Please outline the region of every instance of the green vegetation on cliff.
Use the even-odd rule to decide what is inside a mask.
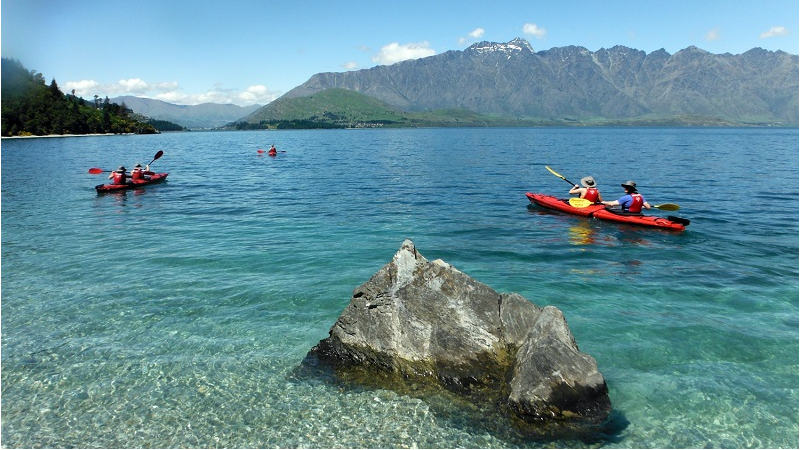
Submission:
[[[338,88],[332,88],[302,97],[282,97],[227,127],[231,129],[265,129],[269,128],[286,129],[409,127],[498,127],[539,126],[741,126],[745,124],[699,116],[684,115],[662,116],[648,115],[631,119],[615,119],[599,118],[579,120],[575,118],[547,119],[531,117],[514,117],[495,114],[481,114],[458,108],[419,112],[404,111],[379,100],[354,91]]]
[[[96,95],[94,101],[87,101],[74,95],[63,95],[54,79],[48,86],[42,75],[34,71],[29,71],[17,60],[2,58],[2,119],[1,130],[2,136],[15,136],[104,133],[126,133],[151,134],[159,132],[154,126],[146,123],[147,118],[135,116],[127,107],[109,102],[108,98],[101,102]]]
[[[366,128],[389,127],[445,127],[543,125],[541,121],[519,119],[479,114],[463,109],[453,109],[419,112],[406,112],[363,94],[350,90],[334,88],[325,90],[305,97],[281,98],[230,126],[234,128],[241,129],[286,128]]]

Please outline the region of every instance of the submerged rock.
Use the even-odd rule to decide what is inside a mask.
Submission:
[[[406,240],[390,262],[354,291],[351,301],[331,329],[328,337],[312,348],[307,359],[329,364],[340,371],[350,369],[391,380],[437,385],[468,396],[479,394],[484,400],[489,399],[524,423],[539,423],[543,421],[580,419],[595,422],[603,420],[611,410],[606,383],[593,357],[580,352],[561,311],[552,306],[538,307],[518,294],[500,294],[441,260],[428,261],[416,249],[412,241]]]

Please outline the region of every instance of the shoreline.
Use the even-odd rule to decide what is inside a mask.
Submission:
[[[98,133],[96,134],[61,134],[41,135],[19,136],[2,136],[2,140],[9,139],[20,139],[43,138],[50,138],[73,137],[103,136],[131,135],[136,133]]]

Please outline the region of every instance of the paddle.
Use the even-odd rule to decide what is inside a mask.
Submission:
[[[88,173],[93,174],[97,174],[105,172],[113,172],[111,171],[107,171],[100,168],[95,167],[88,169]],[[158,159],[162,156],[163,156],[163,151],[159,150],[154,156],[152,160],[147,164],[148,166]]]
[[[594,204],[594,203],[588,200],[587,200],[583,198],[573,197],[569,199],[569,204],[574,207],[577,208],[585,208]]]
[[[155,155],[153,159],[146,165],[148,166],[158,159],[163,155],[163,151],[161,150],[159,150]]]
[[[576,186],[576,184],[568,180],[563,176],[560,174],[556,172],[548,166],[545,166],[546,169],[553,174],[558,177],[567,182],[572,186]]]
[[[581,198],[574,197],[569,199],[570,205],[576,208],[585,208],[595,203],[588,200]],[[669,211],[675,211],[679,209],[679,205],[671,203],[664,203],[666,204],[652,205],[653,208]]]

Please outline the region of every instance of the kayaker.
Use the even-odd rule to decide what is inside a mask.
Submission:
[[[139,180],[145,180],[146,178],[143,171],[141,163],[137,163],[131,173],[131,179],[132,181]]]
[[[117,170],[113,171],[108,178],[113,179],[112,184],[116,185],[120,185],[127,184],[127,180],[126,169],[124,166],[119,166]]]
[[[580,198],[588,200],[594,203],[603,202],[602,197],[597,189],[595,179],[591,176],[586,176],[579,181],[583,187],[576,184],[569,192],[570,195],[580,194]]]
[[[642,195],[637,192],[636,183],[630,180],[620,185],[625,189],[626,194],[617,200],[609,201],[603,201],[602,203],[607,206],[620,206],[623,213],[641,214],[642,207],[650,210],[651,206]]]
[[[271,155],[275,155],[277,154],[277,150],[273,143],[268,151],[268,154]]]

